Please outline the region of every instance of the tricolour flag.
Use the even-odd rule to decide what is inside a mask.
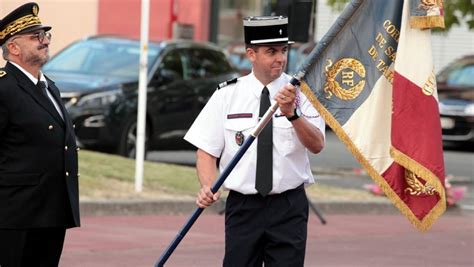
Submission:
[[[300,88],[322,115],[328,124],[397,208],[405,215],[415,227],[422,231],[429,229],[437,218],[445,211],[446,203],[444,185],[444,167],[440,121],[437,99],[436,86],[431,54],[430,31],[420,29],[438,25],[443,13],[442,4],[440,0],[354,0],[346,8],[341,15],[308,58],[302,68],[304,74]],[[421,23],[410,25],[415,17]],[[431,15],[431,19],[423,19]]]

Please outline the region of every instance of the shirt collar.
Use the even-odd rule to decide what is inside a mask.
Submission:
[[[38,83],[38,79],[19,65],[14,62],[10,61],[8,61],[16,67],[29,78],[32,82],[32,83],[36,85]],[[48,87],[48,84],[46,79],[43,73],[41,71],[40,73],[40,77],[39,81],[42,81],[46,83],[46,87]]]
[[[270,99],[272,100],[274,96],[288,81],[286,78],[286,74],[282,73],[279,78],[276,79],[271,82],[267,85],[265,86],[268,88],[270,95]],[[252,84],[254,88],[253,92],[256,98],[260,98],[261,93],[264,86],[255,76],[253,70],[249,75],[249,79],[250,84]]]

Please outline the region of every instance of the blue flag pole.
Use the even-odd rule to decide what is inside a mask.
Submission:
[[[218,191],[228,176],[240,160],[250,146],[267,124],[271,119],[278,107],[278,103],[274,103],[266,112],[262,118],[256,126],[251,134],[243,144],[220,175],[210,190],[214,193]],[[165,251],[164,251],[159,260],[155,265],[157,267],[161,267],[163,266],[195,222],[204,210],[203,208],[197,208],[173,240]],[[299,84],[299,81],[304,74],[303,72],[300,72],[290,80],[290,84],[295,86]]]

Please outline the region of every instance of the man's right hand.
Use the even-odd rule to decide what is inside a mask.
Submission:
[[[210,206],[220,198],[220,193],[219,191],[214,194],[212,192],[209,186],[203,186],[199,192],[196,201],[197,206],[200,208],[206,208]]]

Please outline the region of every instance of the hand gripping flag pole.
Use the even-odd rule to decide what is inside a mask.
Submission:
[[[240,160],[250,146],[271,119],[278,107],[278,103],[275,102],[266,112],[262,118],[259,122],[255,127],[253,131],[231,160],[214,184],[211,189],[212,193],[216,193],[220,188],[228,176]],[[173,240],[165,251],[164,251],[159,260],[155,265],[157,267],[163,266],[184,237],[201,214],[204,209],[202,208],[197,208]],[[304,72],[300,71],[291,79],[289,83],[295,86],[299,84],[299,80],[304,76]]]

